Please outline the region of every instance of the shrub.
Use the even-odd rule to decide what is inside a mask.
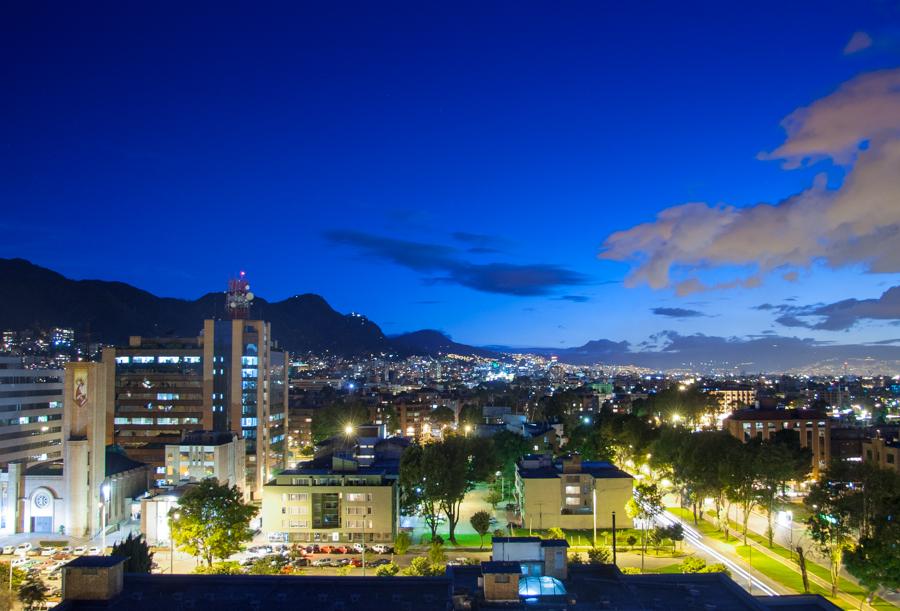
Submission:
[[[698,573],[707,572],[707,563],[704,559],[691,556],[683,561],[680,566],[682,573]]]
[[[590,564],[606,564],[610,563],[611,555],[608,549],[602,548],[598,548],[594,547],[594,548],[589,549],[587,553]]]
[[[628,575],[637,574],[641,574],[641,570],[637,567],[622,567],[621,570],[622,573]]]
[[[565,539],[565,534],[561,528],[551,528],[546,531],[545,539]]]
[[[396,564],[392,563],[387,564],[377,567],[374,575],[381,577],[389,577],[394,576],[398,574],[400,570]]]
[[[215,562],[209,566],[199,566],[195,569],[195,573],[200,574],[217,574],[234,575],[242,573],[241,567],[239,563],[235,561],[224,561],[222,562]]]

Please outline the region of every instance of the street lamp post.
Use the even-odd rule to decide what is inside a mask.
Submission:
[[[616,530],[616,512],[612,510],[612,554],[613,564],[617,566],[617,553]]]
[[[467,424],[464,427],[465,438],[466,436],[467,438],[469,433],[472,429],[471,425]]]
[[[596,483],[594,482],[592,486],[592,506],[593,534],[593,538],[592,545],[595,549],[597,546],[597,506]]]

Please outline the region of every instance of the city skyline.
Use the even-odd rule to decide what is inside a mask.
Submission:
[[[71,277],[125,281],[158,295],[192,299],[220,290],[226,278],[246,269],[255,292],[273,301],[306,292],[323,295],[339,312],[362,311],[390,334],[435,327],[466,344],[566,348],[599,339],[628,342],[636,351],[664,347],[673,338],[801,338],[825,344],[900,343],[900,263],[893,252],[900,226],[896,161],[900,123],[900,41],[896,6],[872,2],[848,9],[838,3],[815,4],[816,26],[796,37],[814,7],[810,3],[752,11],[701,4],[703,16],[658,4],[652,18],[620,7],[468,7],[464,10],[306,9],[279,16],[183,13],[174,25],[163,9],[148,13],[117,7],[100,17],[16,6],[5,36],[14,52],[4,70],[19,92],[4,101],[3,200],[9,202],[2,257],[22,257]]]

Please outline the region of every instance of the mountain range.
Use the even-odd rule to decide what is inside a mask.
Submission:
[[[74,328],[79,337],[112,344],[126,343],[130,335],[191,337],[199,334],[204,319],[225,317],[225,293],[209,293],[195,300],[159,297],[125,283],[95,280],[73,280],[22,259],[0,259],[0,278],[6,295],[15,297],[0,300],[0,328],[9,330],[46,329],[56,326]],[[336,311],[318,294],[300,294],[275,303],[256,296],[252,304],[251,317],[271,322],[273,335],[282,347],[295,352],[329,352],[344,356],[354,356],[377,353],[414,354],[434,354],[452,352],[490,356],[493,352],[452,342],[447,336],[436,331],[424,330],[388,338],[375,323],[360,315],[345,315]]]
[[[334,310],[322,296],[307,293],[272,303],[258,296],[252,303],[251,317],[271,321],[273,334],[281,346],[293,352],[331,353],[348,357],[372,354],[421,355],[458,354],[494,357],[502,353],[527,353],[557,357],[563,362],[578,364],[632,365],[657,370],[682,369],[703,372],[727,370],[753,372],[900,374],[900,339],[887,339],[870,344],[837,344],[771,333],[741,338],[708,336],[703,334],[683,335],[667,330],[650,337],[653,341],[635,346],[624,341],[597,339],[572,348],[515,348],[503,346],[476,347],[455,342],[441,331],[423,330],[392,336],[385,335],[377,324],[358,314],[342,314]],[[195,300],[160,297],[122,282],[91,280],[73,280],[22,259],[0,259],[0,282],[5,298],[0,300],[0,330],[45,329],[58,326],[74,328],[79,337],[111,344],[126,343],[129,335],[191,337],[199,334],[204,319],[225,317],[225,293],[209,293]]]

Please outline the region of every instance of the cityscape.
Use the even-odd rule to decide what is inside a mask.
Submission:
[[[900,71],[900,2],[728,5],[705,2],[593,3],[150,5],[10,5],[3,8],[5,95],[0,277],[0,610],[160,609],[476,609],[641,610],[891,609],[900,607]]]

